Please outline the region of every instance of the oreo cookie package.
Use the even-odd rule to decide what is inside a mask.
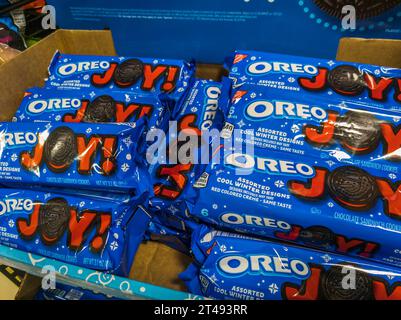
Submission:
[[[400,130],[401,117],[398,112],[375,108],[360,102],[342,101],[335,98],[331,99],[306,97],[299,95],[290,96],[271,93],[268,89],[248,86],[246,91],[243,87],[233,91],[231,104],[222,136],[227,137],[232,137],[234,129],[238,129],[236,141],[241,142],[253,143],[258,147],[300,155],[312,155],[326,159],[351,162],[355,162],[362,167],[364,162],[369,168],[372,163],[398,167],[398,163],[401,159],[401,140],[399,136]],[[253,130],[253,138],[246,140],[246,133],[251,133]]]
[[[128,275],[137,247],[143,239],[147,227],[150,221],[150,217],[145,210],[136,207],[143,201],[143,196],[124,201],[103,200],[87,197],[28,190],[0,189],[0,224],[2,231],[1,244],[43,256],[80,266],[102,271],[109,271],[122,275]]]
[[[193,233],[193,241],[192,246],[195,252],[196,263],[192,264],[180,277],[185,281],[190,292],[212,298],[230,300],[401,300],[401,272],[395,268],[334,254],[255,239],[238,237],[237,235],[216,231],[204,226]]]
[[[348,255],[361,257],[401,267],[401,260],[399,243],[401,227],[400,219],[401,215],[400,181],[401,173],[397,167],[380,164],[373,161],[363,168],[347,161],[338,161],[322,158],[277,152],[256,147],[248,151],[242,146],[226,146],[215,158],[192,188],[188,188],[185,197],[189,213],[200,220],[232,231],[301,244],[305,246]]]
[[[110,192],[128,192],[140,194],[150,191],[150,183],[146,166],[139,157],[137,141],[141,136],[144,127],[143,122],[139,121],[137,123],[121,124],[95,124],[71,123],[67,126],[62,123],[24,123],[22,127],[20,123],[0,123],[0,184],[7,185],[19,185],[23,184],[99,190]]]
[[[125,57],[109,56],[87,56],[62,54],[57,52],[50,63],[49,70],[49,77],[46,83],[46,87],[55,87],[79,89],[106,89],[116,91],[125,91],[129,90],[138,94],[150,94],[157,95],[161,93],[168,93],[168,98],[174,102],[178,101],[185,92],[189,85],[194,75],[194,64],[181,60],[150,58]]]
[[[149,95],[144,95],[128,92],[116,92],[108,90],[76,90],[70,89],[64,90],[32,88],[28,90],[20,105],[13,119],[14,122],[36,122],[41,121],[75,123],[85,122],[88,123],[108,123],[135,122],[142,117],[148,119],[148,128],[161,128],[165,129],[168,123],[170,113],[166,106],[156,97]]]
[[[401,70],[393,68],[321,59],[285,55],[253,51],[236,51],[233,57],[228,58],[227,67],[230,71],[230,77],[233,81],[236,88],[246,85],[257,86],[268,89],[272,92],[281,92],[293,96],[298,94],[332,98],[338,98],[372,104],[389,109],[401,110]]]

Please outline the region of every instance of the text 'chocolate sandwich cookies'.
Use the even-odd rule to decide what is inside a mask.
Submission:
[[[149,180],[147,170],[138,157],[137,139],[141,136],[144,126],[142,121],[135,124],[89,124],[75,123],[66,125],[62,123],[25,123],[22,131],[20,123],[0,123],[0,183],[5,185],[12,184],[33,184],[49,186],[102,190],[109,191],[111,187],[115,192],[131,192],[138,194],[149,191]]]
[[[401,69],[337,61],[260,52],[254,51],[235,51],[234,57],[230,57],[227,67],[230,71],[230,77],[234,82],[234,87],[251,86],[257,86],[268,89],[272,92],[281,92],[295,97],[298,93],[304,96],[323,97],[331,99],[340,98],[348,101],[363,102],[391,109],[401,109]]]
[[[243,237],[214,230],[204,226],[193,232],[192,241],[192,247],[196,262],[189,267],[181,276],[193,293],[217,299],[232,300],[390,300],[401,300],[401,273],[398,269],[358,259],[346,257],[336,254],[329,254],[325,252]]]
[[[13,118],[13,122],[41,122],[45,121],[52,122],[81,123],[112,123],[135,122],[142,118],[147,119],[147,128],[166,128],[170,113],[168,109],[160,99],[151,95],[139,95],[134,93],[105,90],[78,90],[68,89],[62,90],[33,88],[28,91],[21,103],[19,108]]]
[[[307,246],[359,257],[367,258],[401,267],[397,244],[401,229],[401,203],[399,183],[401,176],[399,171],[386,171],[373,165],[363,169],[355,165],[312,157],[304,157],[255,147],[254,154],[248,154],[239,148],[228,148],[220,154],[220,162],[210,164],[202,176],[202,183],[195,183],[192,189],[188,189],[186,196],[189,213],[198,219],[233,231],[286,241],[294,242]]]
[[[32,190],[21,191],[10,189],[0,189],[0,224],[2,231],[1,244],[87,268],[104,271],[112,271],[118,274],[128,275],[135,251],[143,238],[150,218],[146,213],[136,209],[141,201],[140,197],[123,201],[113,200],[102,200],[98,198],[60,194],[52,192],[40,192]]]

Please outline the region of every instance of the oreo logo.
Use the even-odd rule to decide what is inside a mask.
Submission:
[[[57,69],[57,73],[61,76],[69,76],[75,73],[94,70],[106,70],[110,67],[110,63],[107,61],[91,61],[89,62],[85,62],[73,63],[65,64],[61,66]]]
[[[251,255],[247,256],[233,255],[226,256],[218,260],[217,264],[218,266],[218,270],[224,274],[232,276],[240,276],[246,274],[271,275],[273,274],[282,276],[295,277],[301,279],[307,279],[310,275],[310,267],[304,262],[297,259],[289,259],[284,257],[264,255]]]
[[[5,199],[1,201],[0,202],[0,216],[8,213],[12,213],[25,211],[26,212],[30,212],[33,208],[34,202],[30,199],[24,199],[18,198],[20,199]]]
[[[271,116],[281,118],[281,117],[298,118],[304,119],[315,118],[319,120],[323,120],[327,118],[327,112],[323,109],[319,107],[302,104],[298,103],[294,103],[285,101],[274,101],[270,102],[265,100],[258,100],[260,101],[255,101],[249,104],[248,105],[245,110],[245,115],[253,120],[265,120]]]
[[[4,145],[10,147],[11,147],[19,145],[34,144],[38,143],[37,142],[37,137],[35,133],[31,132],[11,132],[9,133],[5,133],[0,135],[0,145],[6,144]]]
[[[238,153],[233,153],[228,155],[225,159],[225,163],[234,167],[247,170],[251,169],[265,173],[270,174],[298,175],[309,177],[313,177],[315,174],[315,169],[311,166],[304,163],[296,163],[292,161],[280,160],[275,159],[258,157],[254,157],[248,154]]]
[[[247,225],[259,227],[268,228],[281,229],[286,231],[291,230],[291,226],[288,222],[272,219],[267,217],[263,217],[245,214],[245,215],[238,214],[236,213],[228,212],[221,215],[220,220],[226,224],[235,225]]]
[[[210,86],[205,89],[206,94],[205,103],[205,111],[203,115],[203,120],[201,124],[201,130],[206,130],[210,129],[213,125],[214,120],[216,116],[216,113],[218,109],[218,100],[221,93],[221,89],[218,87],[214,86]]]
[[[251,75],[265,75],[271,72],[278,72],[292,74],[303,74],[316,75],[318,72],[318,68],[312,65],[306,65],[294,63],[274,62],[270,63],[265,61],[258,61],[260,62],[255,62],[251,64],[247,67],[247,72]]]
[[[48,111],[67,109],[76,109],[80,108],[82,102],[78,99],[62,98],[64,99],[56,99],[40,100],[36,100],[28,104],[27,109],[28,112],[34,114],[39,114]]]

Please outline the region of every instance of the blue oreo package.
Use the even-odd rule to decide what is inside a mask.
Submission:
[[[141,118],[147,118],[147,127],[166,129],[168,122],[170,113],[167,107],[158,97],[150,95],[142,95],[131,92],[125,92],[95,89],[93,90],[75,90],[71,89],[61,90],[55,88],[51,89],[32,88],[27,91],[16,113],[13,118],[13,122],[34,122],[43,121],[72,123],[89,122],[93,123],[97,122],[108,123],[134,122]]]
[[[20,123],[0,123],[0,183],[4,185],[17,185],[32,184],[36,185],[99,190],[110,192],[131,192],[138,195],[143,193],[150,192],[150,183],[146,165],[139,157],[137,140],[141,137],[144,126],[142,120],[135,123],[105,124],[92,124],[75,123],[66,125],[62,123],[24,123],[22,127]]]
[[[389,109],[401,110],[401,70],[398,69],[371,65],[313,58],[293,56],[253,51],[235,51],[234,55],[228,58],[227,67],[230,71],[228,76],[234,81],[234,87],[240,87],[245,84],[260,87],[273,92],[281,92],[293,97],[298,94],[316,97],[338,98],[372,104]]]
[[[29,190],[0,189],[0,208],[1,212],[0,225],[3,231],[0,243],[4,245],[76,265],[100,271],[108,271],[118,274],[127,276],[134,258],[137,248],[144,237],[145,232],[150,221],[150,217],[145,210],[138,206],[144,199],[143,195],[125,201],[103,200],[87,197]]]
[[[248,150],[242,145],[233,147],[229,145],[223,148],[192,188],[188,188],[184,196],[190,215],[198,219],[231,231],[296,243],[306,246],[349,255],[361,257],[400,267],[401,261],[399,241],[401,226],[400,169],[397,163],[385,163],[376,161],[330,160],[324,157],[315,157],[311,155],[303,156],[254,147]]]
[[[282,95],[265,88],[246,85],[232,92],[232,99],[225,126],[222,136],[227,138],[232,136],[234,128],[238,130],[235,140],[241,143],[251,143],[258,147],[277,151],[286,152],[302,156],[315,156],[327,160],[354,162],[358,165],[365,162],[369,166],[379,164],[398,167],[397,162],[401,161],[401,145],[400,132],[401,116],[398,112],[376,108],[361,102],[344,101],[336,98],[328,99],[321,97],[316,97],[296,95]],[[247,139],[246,133],[253,133],[253,137]]]
[[[204,226],[193,233],[193,247],[201,249],[197,261],[179,276],[185,281],[190,292],[212,298],[226,300],[296,300],[300,301],[311,300],[401,300],[401,273],[399,269],[365,261],[361,259],[351,258],[336,254],[330,254],[320,251],[297,247],[250,238],[241,238],[236,235],[214,231],[208,227]]]
[[[155,158],[155,163],[151,164],[149,169],[152,178],[154,189],[154,196],[151,200],[152,208],[156,211],[167,211],[169,215],[182,215],[185,211],[185,205],[182,200],[181,195],[188,184],[193,183],[203,171],[211,157],[210,146],[214,141],[219,141],[220,131],[223,125],[225,115],[228,105],[228,86],[221,83],[209,80],[196,80],[191,88],[186,95],[180,102],[177,107],[178,112],[175,119],[177,124],[174,129],[171,125],[169,135],[165,140],[165,154],[158,154]],[[178,139],[183,132],[183,137],[191,136],[195,136],[194,142],[198,144],[192,147],[190,157],[184,162],[179,157],[179,150],[186,142]],[[214,131],[215,135],[207,133]]]
[[[57,300],[64,301],[101,300],[121,300],[111,296],[107,296],[101,293],[97,293],[90,290],[80,288],[60,283],[56,283],[56,288],[52,289],[40,289],[37,293],[34,298],[36,300]]]
[[[62,54],[57,51],[49,66],[49,77],[46,83],[46,87],[55,87],[79,89],[106,89],[114,91],[125,91],[129,90],[138,94],[147,94],[158,95],[162,93],[168,93],[168,98],[172,103],[176,103],[186,91],[193,76],[195,71],[194,65],[185,61],[169,59],[107,56],[87,56]]]

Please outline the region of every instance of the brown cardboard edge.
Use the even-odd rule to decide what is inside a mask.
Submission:
[[[345,37],[340,40],[337,53],[337,60],[378,65],[388,67],[401,68],[401,40],[391,39],[375,39],[355,38]]]
[[[32,300],[38,291],[41,285],[41,278],[33,276],[29,274],[25,274],[24,278],[15,297],[15,300]]]

